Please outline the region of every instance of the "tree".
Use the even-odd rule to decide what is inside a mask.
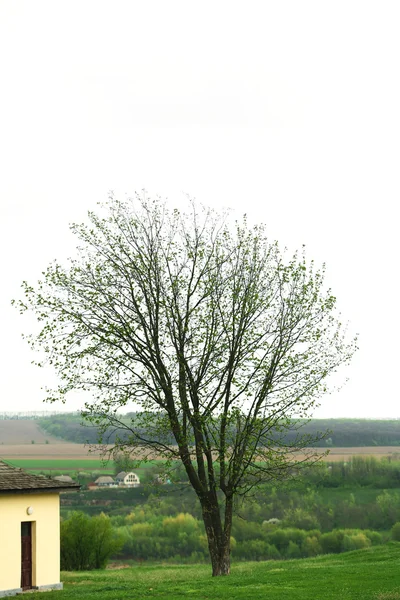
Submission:
[[[103,513],[95,517],[91,517],[81,512],[73,512],[69,518],[61,522],[61,568],[64,570],[81,570],[104,569],[110,557],[121,549],[123,540],[115,536],[109,517],[103,514]]]
[[[18,304],[22,312],[33,309],[42,325],[39,335],[27,337],[33,348],[45,353],[61,379],[58,389],[49,393],[48,400],[64,399],[71,390],[89,391],[91,395],[85,406],[86,416],[101,427],[104,433],[118,427],[115,449],[134,452],[143,459],[156,456],[183,463],[189,482],[200,500],[214,576],[230,573],[230,536],[235,499],[246,495],[261,482],[281,479],[296,473],[301,465],[318,458],[306,449],[314,439],[297,431],[327,388],[327,377],[350,360],[356,348],[356,339],[349,339],[337,315],[335,297],[324,286],[324,269],[318,270],[301,253],[287,259],[275,243],[268,242],[263,224],[251,228],[246,221],[231,223],[227,216],[191,204],[187,213],[171,211],[160,201],[141,196],[122,202],[112,196],[97,214],[89,212],[89,225],[71,225],[72,230],[79,240],[78,255],[66,268],[56,263],[50,265],[35,288],[24,282],[25,299]],[[121,417],[118,411],[133,404],[135,413],[131,420]],[[298,433],[288,442],[284,435],[294,428]]]
[[[92,528],[89,516],[81,512],[74,512],[69,519],[62,521],[60,525],[60,548],[61,570],[86,570],[93,568],[92,563]]]
[[[114,456],[113,455],[114,467],[114,471],[116,475],[121,472],[127,472],[131,471],[135,468],[136,464],[135,460],[129,455],[125,453],[115,451]]]

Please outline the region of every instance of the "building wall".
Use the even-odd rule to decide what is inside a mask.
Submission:
[[[135,474],[131,472],[126,474],[121,483],[126,486],[129,487],[137,487],[140,485],[140,481],[139,477]]]
[[[6,590],[14,590],[20,588],[21,582],[21,522],[32,521],[32,568],[33,586],[43,586],[57,584],[60,580],[60,543],[59,514],[59,493],[39,493],[37,494],[20,494],[0,495],[0,592]],[[27,507],[32,507],[34,512],[30,515],[27,514]]]

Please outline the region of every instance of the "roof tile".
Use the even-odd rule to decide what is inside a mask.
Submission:
[[[8,493],[42,491],[50,490],[55,492],[79,490],[81,486],[76,483],[57,481],[49,477],[36,475],[31,474],[19,468],[14,467],[0,460],[0,493]]]

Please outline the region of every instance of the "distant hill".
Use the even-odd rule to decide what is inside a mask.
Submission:
[[[319,441],[315,446],[324,448],[347,447],[382,446],[400,446],[400,420],[339,419],[314,419],[304,424],[300,430],[300,434],[308,434],[313,437],[320,433],[327,432],[324,438]],[[53,436],[69,441],[79,443],[90,443],[94,444],[98,442],[98,433],[95,427],[82,424],[82,418],[75,414],[50,415],[39,420],[41,428]],[[287,442],[293,441],[296,435],[295,431],[287,433]],[[108,438],[108,443],[114,443],[115,433]]]
[[[322,447],[351,447],[374,446],[400,446],[400,420],[396,419],[388,420],[358,419],[313,419],[302,428],[300,432],[309,434],[313,436],[318,432],[328,432],[324,439],[315,446]],[[291,431],[288,436],[288,439],[294,439],[294,435]]]

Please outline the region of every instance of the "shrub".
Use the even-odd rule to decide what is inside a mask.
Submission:
[[[259,539],[264,539],[264,531],[271,529],[273,530],[277,527],[274,525],[268,528],[264,526],[264,524],[260,527],[259,523],[254,522],[241,519],[234,520],[232,528],[232,533],[239,542],[248,540]]]
[[[153,530],[153,526],[149,523],[138,523],[131,526],[131,532],[134,538],[135,537],[149,536],[151,535]]]
[[[264,541],[259,539],[253,540],[246,540],[238,543],[233,550],[233,555],[241,559],[250,560],[266,560],[268,557],[267,553],[268,545]]]
[[[301,553],[300,549],[298,545],[292,541],[289,541],[289,544],[286,553],[287,558],[300,558],[301,554]]]
[[[320,541],[322,549],[324,554],[335,553],[340,553],[342,550],[342,546],[344,535],[342,531],[337,530],[327,533],[321,535]]]
[[[309,557],[316,556],[322,553],[321,545],[317,536],[308,536],[305,540],[302,547],[303,553],[304,556]]]
[[[84,570],[89,568],[91,551],[90,517],[82,513],[74,512],[68,520],[61,522],[60,535],[61,533],[61,546],[60,550],[61,558],[61,570]]]
[[[311,530],[320,528],[320,524],[316,516],[307,512],[307,511],[301,508],[294,508],[296,509],[291,509],[285,512],[284,526],[288,526],[304,530]]]
[[[278,550],[275,545],[269,544],[267,544],[266,547],[266,554],[268,559],[276,560],[281,558],[281,556]]]
[[[400,541],[400,522],[396,522],[391,529],[391,535],[392,539],[396,541]]]
[[[364,533],[360,532],[352,535],[344,535],[342,546],[342,551],[348,551],[360,549],[368,547],[371,545],[371,542]]]
[[[285,552],[287,549],[291,541],[301,547],[303,543],[307,536],[311,534],[311,532],[309,532],[294,528],[288,528],[284,529],[276,529],[267,533],[266,538],[268,543],[272,544],[276,546],[280,552]]]
[[[104,569],[110,557],[114,554],[119,551],[122,545],[122,540],[116,537],[113,531],[112,525],[109,518],[103,512],[99,515],[91,518],[92,541],[93,545],[92,554],[93,568],[98,569]]]
[[[184,532],[188,534],[193,533],[198,531],[199,527],[199,522],[191,514],[185,513],[180,513],[175,517],[167,517],[163,519],[163,527],[165,532],[167,536],[172,537],[176,536],[180,533]]]
[[[62,570],[88,570],[105,568],[107,562],[111,555],[119,551],[122,545],[122,540],[116,537],[112,529],[110,519],[104,514],[94,517],[90,517],[82,512],[73,512],[69,519],[61,522],[61,566]]]
[[[363,532],[371,542],[371,545],[378,545],[382,544],[382,536],[379,532],[367,530]]]
[[[370,531],[363,531],[355,529],[346,529],[342,530],[337,530],[321,535],[320,543],[324,553],[337,553],[359,549],[370,547],[372,543],[376,544],[381,543],[382,539],[379,533]]]

